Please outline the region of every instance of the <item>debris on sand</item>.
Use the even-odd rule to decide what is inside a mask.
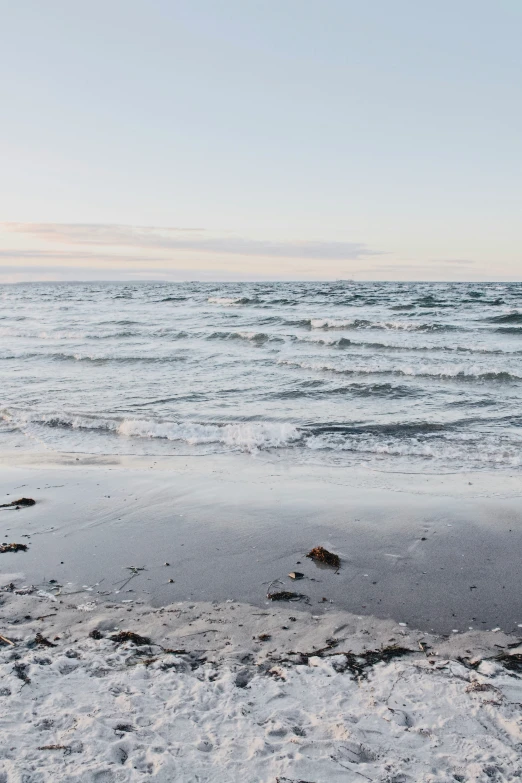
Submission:
[[[277,777],[276,779],[276,783],[311,783],[310,781],[306,781],[301,779],[297,780],[295,779],[291,779],[284,777]]]
[[[340,569],[340,560],[339,556],[335,554],[330,552],[323,547],[319,546],[312,549],[306,556],[306,557],[316,561],[321,562],[336,568],[336,569]]]
[[[307,597],[302,594],[298,593],[289,591],[281,591],[267,595],[268,599],[273,601],[286,600],[302,600]]]
[[[15,663],[14,668],[13,666],[13,671],[16,677],[21,680],[25,684],[30,684],[31,681],[27,674],[28,665],[23,663]]]
[[[35,637],[34,641],[34,645],[45,647],[57,647],[57,645],[46,638],[39,632],[38,632]]]
[[[4,644],[2,645],[7,645],[14,646],[14,642],[2,635],[0,635],[0,643]]]
[[[28,551],[28,546],[24,544],[16,543],[7,543],[5,542],[0,545],[0,553],[14,552],[23,551]]]
[[[277,777],[276,779],[276,783],[311,783],[310,781],[306,781],[301,779],[297,780],[295,779],[291,779],[284,777]]]
[[[339,640],[332,639],[327,641],[327,645],[323,648],[309,652],[291,652],[287,654],[297,657],[292,659],[284,658],[278,660],[279,663],[292,663],[304,665],[308,665],[309,659],[315,657],[331,659],[335,670],[339,673],[348,672],[357,678],[364,679],[368,676],[368,670],[379,663],[388,663],[393,659],[413,654],[414,650],[396,645],[390,645],[356,654],[351,651],[337,651]]]
[[[495,660],[502,664],[505,668],[511,671],[522,673],[522,653],[514,653],[502,652],[495,657]]]
[[[274,601],[279,601],[283,600],[294,601],[304,600],[308,602],[309,601],[308,596],[298,593],[290,591],[285,591],[271,592],[271,589],[274,584],[282,584],[281,580],[278,579],[271,582],[268,587],[267,592],[267,599]]]
[[[120,632],[110,637],[111,640],[117,644],[121,644],[125,642],[130,642],[136,645],[148,645],[152,644],[150,637],[145,637],[130,631],[120,631]]]
[[[35,505],[36,501],[30,498],[20,498],[16,500],[9,503],[0,504],[0,508],[7,508],[12,507],[16,508],[27,507]]]
[[[89,637],[96,640],[99,640],[103,638],[103,634],[97,629],[93,629],[89,634]]]
[[[300,579],[303,579],[305,575],[303,573],[299,572],[291,572],[287,575],[292,579],[296,580]]]

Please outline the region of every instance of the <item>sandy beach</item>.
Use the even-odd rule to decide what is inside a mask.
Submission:
[[[412,477],[315,466],[290,466],[244,457],[158,459],[106,458],[9,454],[2,469],[2,502],[33,497],[34,507],[2,509],[2,541],[25,543],[28,551],[2,554],[1,696],[3,745],[0,772],[4,781],[120,781],[150,779],[161,781],[356,781],[509,781],[521,776],[522,688],[519,678],[522,624],[519,606],[520,494],[516,476],[424,475],[412,487]],[[317,565],[304,555],[318,544],[340,555],[340,570]],[[269,601],[266,591],[278,589],[302,594],[301,601]],[[305,574],[298,582],[287,577],[294,570]],[[123,630],[139,637],[116,637]]]

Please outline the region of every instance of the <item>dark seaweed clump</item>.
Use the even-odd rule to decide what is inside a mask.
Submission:
[[[28,551],[28,546],[24,544],[14,543],[8,543],[10,544],[4,542],[0,547],[0,553],[14,552],[23,551]]]
[[[130,642],[136,645],[149,645],[152,643],[149,637],[142,636],[133,632],[129,631],[120,631],[120,632],[110,637],[112,641],[118,644],[121,644],[125,642]]]
[[[338,569],[340,566],[340,560],[339,556],[335,554],[330,552],[323,547],[319,546],[312,549],[306,556],[316,561],[324,563]]]

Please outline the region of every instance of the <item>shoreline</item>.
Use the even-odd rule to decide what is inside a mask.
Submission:
[[[2,570],[22,570],[31,582],[44,587],[51,580],[76,588],[90,584],[93,594],[113,600],[138,599],[159,607],[177,600],[224,601],[231,599],[265,607],[267,587],[274,580],[282,580],[285,589],[301,591],[309,601],[301,608],[320,613],[332,609],[401,621],[427,632],[446,633],[500,628],[515,633],[522,622],[522,609],[516,597],[522,592],[518,553],[522,548],[522,515],[519,476],[491,474],[436,475],[416,477],[375,473],[367,470],[279,464],[243,456],[182,458],[164,460],[66,455],[11,455],[2,456],[0,498],[4,503],[21,494],[35,498],[36,506],[18,511],[1,510],[2,540],[28,543],[28,552],[0,555]],[[306,559],[305,554],[317,544],[341,555],[341,569],[335,573]],[[305,578],[294,584],[287,575],[294,570],[304,572]],[[134,576],[123,592],[116,592],[129,576]],[[129,567],[144,569],[133,575]]]

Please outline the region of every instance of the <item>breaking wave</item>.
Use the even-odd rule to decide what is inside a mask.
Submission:
[[[346,368],[333,365],[309,362],[297,362],[293,360],[279,359],[278,364],[285,365],[290,367],[344,375],[394,375],[416,377],[420,378],[449,379],[472,381],[519,381],[522,377],[505,371],[497,370],[483,371],[475,368],[456,366],[447,366],[433,371],[429,366],[419,367],[391,367],[387,365],[362,365]]]
[[[257,298],[239,297],[210,297],[207,299],[208,303],[222,306],[226,307],[244,305],[255,303],[259,301]]]
[[[23,429],[30,425],[39,425],[43,427],[73,430],[96,431],[128,438],[157,439],[182,442],[192,445],[220,444],[234,450],[253,452],[258,450],[285,447],[301,439],[302,434],[292,423],[266,422],[248,422],[206,423],[191,421],[180,422],[125,418],[121,419],[90,417],[83,415],[72,415],[52,413],[28,417],[4,411],[2,417],[5,422]]]
[[[402,322],[389,321],[375,322],[364,319],[336,320],[335,319],[310,319],[310,325],[312,329],[335,330],[364,329],[376,329],[421,332],[461,331],[464,328],[452,324],[430,323]]]
[[[275,342],[284,342],[284,338],[261,332],[233,332],[225,331],[223,332],[214,332],[207,337],[208,340],[242,340],[258,344],[263,344],[270,341]]]

